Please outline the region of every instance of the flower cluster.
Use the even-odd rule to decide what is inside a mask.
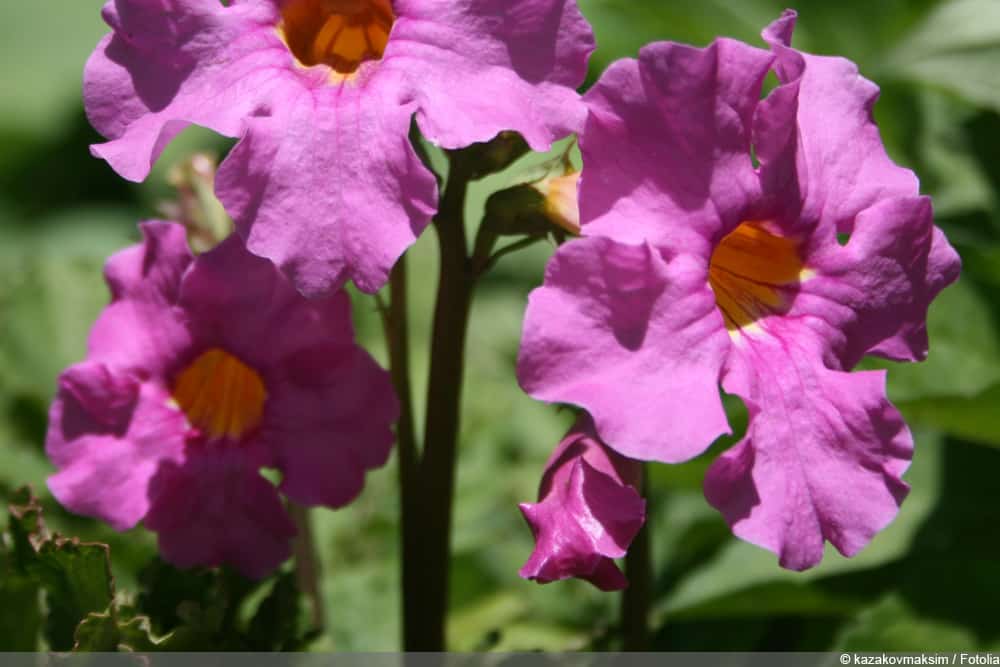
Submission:
[[[237,233],[195,258],[180,224],[143,223],[143,242],[110,258],[106,275],[113,297],[93,329],[86,360],[64,371],[50,416],[47,450],[58,471],[49,482],[54,495],[69,508],[127,530],[141,521],[158,535],[163,556],[179,566],[231,564],[249,576],[262,577],[287,558],[295,528],[280,497],[305,505],[344,506],[360,494],[367,471],[385,464],[400,410],[388,375],[355,343],[345,282],[374,293],[438,210],[438,181],[418,151],[420,136],[448,151],[495,139],[541,151],[578,132],[584,161],[582,174],[570,165],[528,185],[530,196],[491,199],[500,208],[520,201],[561,227],[554,236],[583,235],[558,249],[528,306],[518,367],[521,386],[539,400],[575,405],[584,411],[546,465],[537,503],[520,506],[537,543],[521,575],[544,583],[576,575],[607,591],[627,585],[616,564],[645,522],[641,461],[679,463],[700,455],[729,427],[718,389],[742,398],[751,417],[745,438],[712,463],[704,494],[740,537],[778,553],[781,566],[801,570],[819,564],[827,541],[851,557],[893,519],[909,488],[902,479],[914,449],[910,431],[886,395],[884,373],[853,371],[865,354],[914,362],[926,357],[928,304],[959,275],[960,259],[937,227],[914,174],[889,160],[871,113],[879,91],[848,60],[806,54],[790,47],[796,14],[788,11],[763,31],[768,50],[721,37],[706,48],[658,42],[611,66],[582,98],[578,93],[595,39],[574,0],[108,0],[102,14],[111,28],[86,65],[84,95],[88,117],[108,141],[91,149],[127,180],[143,180],[168,143],[191,124],[238,140],[216,175],[214,188]],[[456,255],[470,266],[490,266],[494,234],[468,258],[463,226]],[[764,79],[772,72],[780,84],[763,96]],[[492,169],[474,164],[465,177],[475,179]],[[277,486],[260,473],[265,467],[280,473]],[[466,163],[490,152],[462,152]],[[522,209],[499,217],[518,221]]]

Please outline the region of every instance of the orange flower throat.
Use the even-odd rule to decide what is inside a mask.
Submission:
[[[721,240],[710,259],[709,282],[727,328],[732,332],[748,327],[761,317],[786,307],[790,289],[798,285],[807,273],[798,252],[798,244],[795,240],[773,234],[758,222],[745,222]]]
[[[382,59],[395,18],[390,0],[287,0],[282,9],[282,20],[279,31],[289,48],[300,63],[306,66],[325,64],[341,75],[351,75],[365,61]]]
[[[210,438],[238,440],[260,425],[267,394],[263,380],[256,371],[231,354],[219,348],[213,348],[203,353],[179,374],[174,384],[172,397],[191,425]]]

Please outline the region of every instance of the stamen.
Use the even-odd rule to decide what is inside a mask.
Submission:
[[[282,10],[282,21],[278,31],[298,61],[304,66],[325,65],[343,75],[351,75],[365,61],[381,59],[389,40],[389,36],[395,19],[390,0],[288,0]]]
[[[212,439],[223,439],[238,440],[254,429],[260,424],[267,395],[263,380],[256,371],[231,354],[219,348],[213,348],[203,353],[179,374],[174,385],[172,395],[179,408],[184,412],[190,424]]]
[[[727,327],[731,332],[748,327],[764,316],[778,311],[787,304],[788,294],[804,278],[805,272],[796,240],[772,234],[761,222],[744,222],[722,239],[712,255],[709,271],[709,282]]]

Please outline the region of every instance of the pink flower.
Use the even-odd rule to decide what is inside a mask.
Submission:
[[[152,222],[141,225],[144,241],[111,257],[105,270],[113,298],[91,331],[86,360],[67,369],[60,377],[58,394],[51,408],[46,451],[59,471],[48,480],[52,493],[69,510],[102,519],[120,531],[142,522],[157,533],[164,558],[181,567],[232,564],[247,576],[262,577],[287,558],[294,529],[277,492],[300,504],[339,507],[352,501],[362,490],[366,470],[382,466],[390,453],[398,407],[388,376],[354,341],[348,296],[340,290],[313,302],[302,297],[269,261],[248,254],[235,237],[194,260],[187,246],[184,227],[174,223]],[[259,474],[261,467],[276,468],[283,476],[278,489]]]
[[[912,437],[897,410],[886,400],[883,372],[849,372],[866,353],[914,362],[927,356],[926,311],[936,294],[959,276],[960,260],[933,222],[930,199],[920,196],[916,177],[887,158],[871,113],[878,91],[848,60],[804,54],[788,47],[796,15],[788,11],[764,32],[770,52],[722,38],[703,50],[664,42],[642,48],[639,59],[616,62],[584,99],[591,110],[582,138],[585,167],[580,188],[583,235],[592,237],[565,245],[550,263],[543,287],[531,295],[518,370],[523,387],[538,399],[576,404],[591,412],[602,440],[622,454],[638,459],[678,462],[697,456],[729,428],[718,392],[719,386],[745,400],[751,418],[745,438],[713,463],[705,483],[706,498],[723,513],[738,536],[776,552],[785,568],[806,569],[821,561],[825,539],[847,557],[855,554],[894,517],[909,487],[900,479],[912,456]],[[760,102],[763,79],[772,67],[782,84]]]
[[[592,32],[572,0],[236,0],[225,6],[217,0],[108,0],[103,17],[114,30],[101,41],[86,67],[84,95],[90,121],[110,142],[92,148],[126,179],[143,180],[162,149],[188,124],[201,125],[240,140],[218,172],[217,191],[251,251],[276,262],[302,292],[313,297],[352,279],[364,291],[373,292],[385,283],[390,267],[426,226],[436,207],[436,183],[409,145],[408,134],[413,115],[425,137],[449,150],[490,139],[502,130],[517,130],[534,149],[546,150],[552,141],[579,129],[587,112],[574,89],[582,82],[593,43]]]
[[[519,505],[536,539],[535,550],[520,572],[521,576],[543,583],[574,577],[584,578],[605,591],[624,589],[628,583],[612,559],[622,557],[645,521],[645,502],[636,490],[640,483],[641,464],[621,456],[600,442],[589,417],[584,416],[578,420],[548,461],[540,486],[538,503]]]

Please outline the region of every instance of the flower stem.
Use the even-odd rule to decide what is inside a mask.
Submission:
[[[649,636],[650,594],[653,581],[650,537],[651,525],[650,511],[652,504],[648,495],[647,468],[643,465],[641,488],[647,499],[647,513],[645,523],[631,544],[625,559],[625,573],[630,585],[622,592],[621,607],[621,617],[623,650],[631,652],[645,651],[649,650]]]
[[[455,482],[455,469],[466,339],[473,282],[468,254],[464,215],[465,201],[471,174],[460,155],[452,153],[450,174],[434,222],[438,237],[440,253],[439,279],[433,326],[423,455],[408,484],[410,492],[404,496],[403,544],[404,648],[408,651],[441,651],[445,649],[452,505]]]
[[[296,581],[299,589],[309,600],[311,613],[310,617],[313,628],[322,630],[325,626],[325,609],[319,583],[322,577],[320,560],[318,554],[309,509],[295,503],[289,503],[289,510],[298,532],[293,544]]]

